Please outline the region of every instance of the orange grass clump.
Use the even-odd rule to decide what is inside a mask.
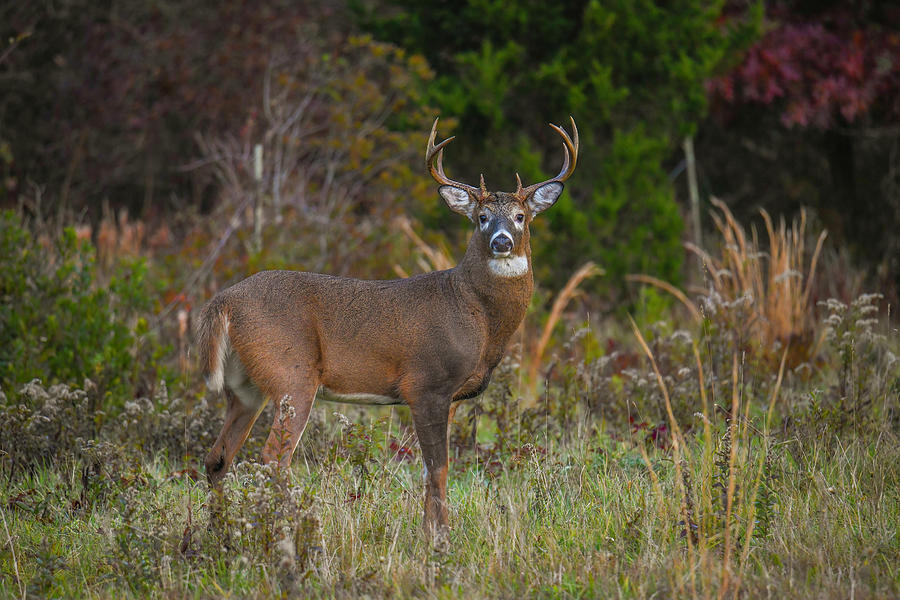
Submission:
[[[806,231],[807,217],[805,209],[801,209],[799,218],[788,227],[782,217],[776,227],[766,210],[760,210],[768,236],[769,243],[767,252],[761,249],[756,230],[752,227],[749,237],[725,204],[714,197],[710,202],[722,213],[711,215],[723,241],[720,257],[716,257],[692,244],[686,243],[687,249],[700,257],[709,276],[710,292],[725,302],[734,302],[743,298],[749,298],[758,342],[768,348],[775,342],[791,346],[788,361],[792,365],[807,360],[815,354],[817,344],[812,344],[815,322],[811,300],[811,290],[817,264],[827,232],[820,232],[806,270]]]

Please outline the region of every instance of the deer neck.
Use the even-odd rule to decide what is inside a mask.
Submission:
[[[463,291],[479,304],[486,319],[491,341],[489,345],[497,345],[501,354],[509,339],[523,320],[533,292],[533,281],[530,245],[524,244],[520,260],[524,260],[527,266],[526,270],[520,273],[515,267],[505,268],[489,261],[494,260],[480,236],[473,236],[470,240],[465,256],[453,271],[453,276]]]

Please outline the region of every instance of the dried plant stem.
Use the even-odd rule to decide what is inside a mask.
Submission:
[[[710,446],[712,438],[711,423],[709,416],[708,400],[705,385],[705,380],[702,362],[696,341],[692,340],[692,349],[698,369],[698,384],[701,400],[702,412],[704,427],[704,439]]]
[[[603,274],[605,270],[588,261],[573,273],[562,290],[558,294],[552,306],[550,314],[537,344],[531,352],[528,370],[528,392],[526,396],[529,402],[533,402],[537,388],[539,367],[553,330],[555,326],[560,319],[565,308],[577,292],[578,287],[582,281],[590,277]]]
[[[413,243],[425,256],[428,260],[432,270],[444,270],[453,268],[454,264],[451,258],[444,249],[435,247],[425,242],[413,229],[410,219],[405,216],[399,216],[393,221],[396,225]],[[420,263],[420,267],[427,271],[428,269]],[[398,265],[395,270],[402,270]]]
[[[805,289],[803,295],[803,301],[804,305],[808,305],[811,292],[811,287],[814,277],[817,265],[823,246],[825,240],[828,232],[823,230],[820,234],[817,241],[816,247],[812,256]]]
[[[629,314],[629,320],[635,336],[644,352],[649,359],[659,387],[663,395],[668,419],[671,427],[672,437],[673,458],[675,469],[675,480],[681,501],[680,506],[680,512],[683,520],[689,555],[693,555],[693,545],[690,514],[687,508],[687,496],[692,491],[685,488],[682,470],[683,459],[681,449],[682,432],[673,411],[669,394],[662,376],[651,350],[646,342],[633,318]],[[696,597],[696,588],[695,569],[690,569],[692,590]],[[642,456],[647,455],[642,449]]]
[[[637,446],[650,476],[652,485],[657,501],[657,510],[658,514],[665,514],[663,501],[664,495],[657,475],[645,447],[641,442]]]
[[[763,439],[765,444],[763,453],[760,458],[755,478],[753,491],[748,501],[749,510],[747,530],[745,536],[744,546],[742,550],[737,581],[732,594],[732,598],[737,598],[746,568],[750,550],[750,543],[752,539],[756,521],[756,499],[762,479],[762,474],[769,448],[768,443],[768,436],[775,405],[782,383],[789,348],[787,346],[782,355],[778,374],[769,402],[766,419]]]
[[[703,452],[700,464],[705,466],[713,461],[714,447],[712,432],[712,425],[709,415],[709,408],[703,366],[696,341],[692,341],[692,348],[698,371],[698,383],[701,400],[704,437]],[[712,500],[712,495],[704,485],[698,495],[705,503],[701,514],[701,521],[705,522],[712,518],[713,513]],[[702,539],[699,544],[701,572],[706,573],[710,572],[707,567],[709,559],[708,544]],[[709,599],[711,591],[709,583],[706,581],[704,597]],[[710,529],[701,522],[698,533],[704,534]],[[705,489],[706,493],[702,493]]]
[[[641,274],[627,274],[625,280],[631,282],[637,282],[650,284],[667,292],[673,296],[683,304],[697,321],[702,321],[702,316],[697,308],[687,297],[683,292],[673,285],[669,283],[649,275]]]
[[[653,355],[634,320],[629,315],[629,320],[635,336],[647,357],[650,361],[659,387],[663,395],[667,416],[672,427],[673,439],[673,448],[674,458],[677,464],[681,456],[680,443],[681,435],[681,430],[674,415],[669,395],[663,379]]]
[[[732,402],[731,415],[728,425],[732,441],[730,449],[728,467],[728,480],[726,496],[722,571],[721,572],[721,585],[718,596],[719,600],[723,599],[727,592],[729,583],[731,550],[731,525],[734,495],[736,485],[735,468],[738,444],[737,419],[739,404],[738,361],[736,350],[733,355],[732,384]]]
[[[13,542],[5,516],[5,510],[0,506],[0,517],[2,517],[3,524],[11,554],[13,569],[17,585],[19,588],[23,600],[26,598],[26,591],[19,572],[16,555]]]

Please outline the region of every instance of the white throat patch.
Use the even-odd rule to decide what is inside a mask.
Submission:
[[[501,258],[492,258],[487,261],[490,271],[494,274],[500,277],[509,278],[518,277],[526,274],[529,269],[527,256],[523,255],[521,256],[513,256]]]

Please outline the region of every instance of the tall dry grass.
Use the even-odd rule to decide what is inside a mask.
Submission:
[[[669,511],[677,505],[681,535],[687,551],[680,566],[689,575],[679,581],[676,587],[678,597],[711,598],[714,590],[717,599],[738,597],[743,587],[744,576],[751,566],[750,553],[753,545],[761,489],[766,478],[771,476],[772,441],[770,433],[776,402],[781,390],[788,351],[783,351],[776,381],[770,394],[762,432],[753,425],[750,418],[750,405],[739,391],[739,360],[736,348],[732,356],[731,383],[731,405],[722,439],[713,439],[702,363],[696,342],[693,347],[702,402],[702,412],[697,414],[705,426],[701,439],[687,438],[674,413],[667,385],[654,355],[633,318],[630,323],[635,337],[649,362],[663,396],[670,431],[675,501],[669,504]],[[666,494],[661,486],[646,448],[642,444],[638,449],[651,476],[651,484],[657,497],[657,511],[664,514]],[[692,474],[700,474],[699,485],[694,486]]]
[[[542,363],[554,329],[562,317],[567,305],[579,294],[579,287],[583,281],[592,277],[602,275],[605,271],[590,261],[583,265],[572,274],[566,284],[560,291],[555,298],[550,312],[536,344],[527,349],[527,377],[524,390],[526,405],[531,404],[535,401],[539,382],[539,368]]]
[[[732,213],[722,201],[712,197],[711,201],[719,212],[711,214],[721,240],[718,255],[686,242],[686,248],[701,258],[707,277],[707,298],[726,303],[745,302],[749,307],[752,323],[751,331],[761,349],[790,347],[787,363],[792,366],[808,360],[816,354],[822,339],[815,340],[815,304],[811,295],[817,267],[827,232],[819,232],[811,254],[806,246],[808,221],[806,210],[801,208],[799,217],[788,226],[782,217],[776,225],[766,210],[760,210],[767,236],[767,245],[762,243],[755,227],[751,227],[749,233],[737,222]]]

